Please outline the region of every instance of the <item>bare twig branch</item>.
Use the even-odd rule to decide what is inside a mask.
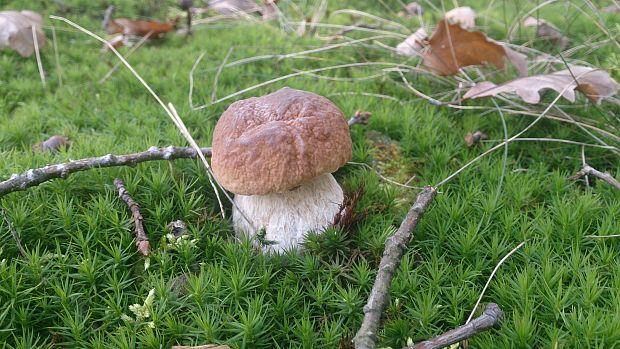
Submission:
[[[601,172],[590,166],[585,164],[582,169],[572,176],[568,178],[573,181],[588,175],[594,176],[606,182],[616,188],[616,189],[620,190],[620,182],[613,177],[610,173],[606,172]]]
[[[118,190],[119,197],[126,203],[130,210],[132,214],[132,218],[135,226],[134,232],[136,240],[136,245],[139,252],[144,256],[148,256],[150,252],[150,244],[147,236],[144,230],[143,223],[143,218],[140,212],[140,207],[138,203],[132,198],[124,186],[123,181],[117,178],[114,180],[114,184]]]
[[[427,186],[417,197],[415,202],[410,209],[397,232],[386,240],[384,252],[378,269],[378,273],[376,278],[367,303],[363,308],[364,314],[364,320],[359,330],[353,340],[356,349],[374,349],[378,340],[377,333],[382,313],[388,301],[391,282],[394,274],[406,249],[408,244],[412,237],[412,232],[415,228],[437,193],[436,187]]]
[[[145,151],[137,153],[122,155],[117,155],[109,154],[103,156],[70,161],[66,163],[45,166],[45,167],[29,170],[20,174],[14,174],[7,180],[0,182],[0,196],[16,191],[26,190],[28,188],[56,178],[67,178],[70,174],[95,168],[122,166],[131,166],[143,162],[161,160],[171,160],[183,158],[198,158],[197,152],[192,147],[178,147],[170,146],[165,148],[152,147]],[[207,157],[211,156],[211,148],[201,148],[201,152]]]
[[[443,348],[473,336],[476,334],[491,328],[499,323],[503,318],[503,312],[497,304],[493,303],[489,303],[486,307],[484,313],[467,324],[461,326],[429,340],[421,342],[411,347],[407,347],[402,349],[436,349]]]
[[[0,215],[2,215],[3,219],[6,223],[7,227],[11,234],[15,242],[21,256],[24,257],[26,256],[26,252],[21,244],[21,242],[17,233],[12,223],[6,214],[5,210],[2,208],[0,208]]]

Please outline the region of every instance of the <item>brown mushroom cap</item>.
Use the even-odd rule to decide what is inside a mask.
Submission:
[[[254,97],[233,103],[221,116],[214,130],[212,146],[212,167],[216,178],[223,187],[232,192],[243,195],[263,195],[275,192],[282,192],[295,187],[305,181],[325,173],[333,172],[350,160],[352,153],[352,144],[347,121],[339,108],[326,98],[309,92],[291,89],[286,87],[272,93],[258,98]]]

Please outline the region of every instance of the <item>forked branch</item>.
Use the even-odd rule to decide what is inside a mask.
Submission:
[[[576,180],[585,176],[589,175],[594,176],[606,182],[614,187],[620,191],[620,182],[613,177],[610,173],[606,172],[601,172],[590,166],[585,164],[582,169],[568,179],[572,180]]]
[[[493,303],[488,303],[483,314],[470,322],[455,329],[451,330],[432,339],[421,342],[411,347],[407,347],[402,349],[437,349],[446,347],[471,337],[476,334],[491,328],[499,323],[503,318],[503,312],[497,304]]]
[[[410,240],[412,239],[412,232],[416,227],[425,212],[436,195],[437,189],[431,186],[426,186],[416,199],[396,233],[387,239],[385,243],[385,248],[379,266],[377,275],[367,303],[363,308],[364,314],[363,322],[353,341],[356,349],[374,349],[378,340],[377,332],[380,324],[381,316],[389,299],[389,291],[392,279]]]

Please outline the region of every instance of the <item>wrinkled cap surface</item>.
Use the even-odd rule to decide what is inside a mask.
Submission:
[[[245,195],[262,195],[275,192],[283,192],[321,174],[333,172],[350,160],[352,153],[352,145],[347,121],[339,108],[326,98],[312,93],[285,87],[273,93],[258,98],[254,97],[233,103],[221,116],[214,130],[212,148],[212,167],[216,178],[222,186],[233,193]]]

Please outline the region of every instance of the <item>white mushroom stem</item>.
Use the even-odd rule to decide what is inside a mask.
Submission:
[[[300,186],[282,193],[274,193],[266,195],[235,195],[236,207],[233,208],[233,223],[237,235],[246,234],[253,236],[265,228],[264,240],[274,242],[273,244],[264,246],[263,251],[269,251],[280,252],[297,247],[303,242],[308,232],[322,230],[331,224],[344,199],[343,191],[331,174],[325,174],[304,183]],[[242,211],[245,217],[253,223],[248,223],[238,210]]]

